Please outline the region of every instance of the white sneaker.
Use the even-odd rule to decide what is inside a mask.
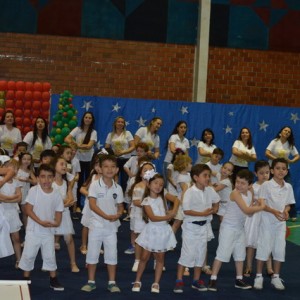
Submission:
[[[139,261],[135,261],[132,268],[132,272],[137,272],[139,263]]]
[[[253,285],[254,289],[260,290],[263,289],[263,280],[264,280],[262,276],[258,277],[256,277],[254,281],[254,287]]]
[[[284,290],[285,288],[285,287],[282,282],[284,281],[281,278],[277,277],[273,277],[271,280],[271,284],[273,285],[275,289],[280,290]]]

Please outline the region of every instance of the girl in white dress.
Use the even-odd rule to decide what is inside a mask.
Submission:
[[[5,214],[4,210],[2,205],[0,203],[0,246],[1,244],[0,251],[0,258],[6,257],[11,255],[14,254],[14,250],[12,244],[10,236],[10,228],[9,224],[6,219],[4,214]]]
[[[143,248],[140,262],[138,268],[136,278],[132,290],[134,292],[140,292],[141,286],[141,279],[147,263],[152,253],[154,253],[156,260],[155,276],[154,281],[151,287],[151,293],[160,293],[159,284],[163,269],[164,263],[165,252],[173,249],[176,245],[176,239],[172,229],[168,222],[175,216],[176,212],[174,211],[168,211],[166,202],[164,198],[164,182],[163,177],[152,169],[152,170],[145,172],[144,177],[142,177],[148,181],[145,193],[145,197],[142,202],[142,206],[148,223],[146,225],[136,240],[136,243]]]
[[[53,189],[58,190],[64,200],[64,210],[62,216],[62,220],[60,226],[55,229],[55,235],[63,235],[65,241],[67,245],[70,261],[71,268],[71,272],[79,272],[79,268],[77,266],[75,258],[75,246],[73,238],[74,230],[69,208],[71,206],[74,204],[74,200],[72,190],[74,182],[72,180],[69,184],[66,179],[67,164],[65,159],[61,157],[56,157],[53,162],[53,164],[55,167],[55,176],[54,181],[52,185]]]

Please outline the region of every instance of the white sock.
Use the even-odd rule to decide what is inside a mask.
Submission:
[[[210,279],[213,280],[217,280],[217,275],[212,275]]]

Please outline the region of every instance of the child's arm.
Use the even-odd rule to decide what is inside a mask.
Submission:
[[[254,213],[262,210],[265,208],[265,204],[263,199],[258,199],[257,204],[254,206],[247,206],[247,205],[241,195],[237,190],[235,190],[231,192],[230,196],[230,200],[235,201],[239,207],[245,214],[250,215]]]
[[[92,197],[88,197],[90,209],[95,213],[101,217],[105,219],[113,222],[114,221],[118,220],[122,214],[123,210],[123,208],[121,212],[121,205],[123,204],[118,204],[118,210],[117,214],[113,215],[109,215],[107,214],[97,206],[96,202],[96,198]]]
[[[6,183],[12,179],[15,175],[14,169],[10,168],[2,167],[4,168],[0,168],[0,175],[1,175],[5,176],[0,181],[0,188]]]
[[[216,184],[212,186],[216,192],[218,192],[222,190],[228,186],[224,184]]]
[[[0,195],[0,202],[7,203],[20,203],[22,199],[21,188],[22,187],[17,187],[14,194],[9,196],[1,194]]]
[[[268,212],[272,214],[280,221],[284,221],[288,220],[289,216],[290,205],[285,206],[285,210],[282,212],[278,210],[272,208],[266,205],[265,206],[264,211]]]
[[[134,175],[130,170],[129,168],[124,166],[124,168],[123,168],[126,173],[130,178],[134,177]]]
[[[83,196],[87,197],[88,195],[88,191],[89,185],[86,186],[82,185],[80,189],[80,192]]]
[[[218,212],[219,206],[219,201],[218,203],[214,203],[212,204],[213,214],[216,214]]]
[[[173,180],[172,175],[172,171],[169,169],[167,169],[167,179],[170,184],[176,189],[176,184]]]
[[[178,208],[180,204],[180,200],[175,196],[169,193],[168,192],[165,196],[165,198],[166,200],[171,202],[173,203],[173,207],[172,210],[169,211],[170,214],[174,214],[174,216],[175,216],[178,210]]]
[[[176,214],[168,212],[165,216],[158,216],[154,215],[153,211],[150,205],[144,205],[143,207],[145,211],[145,212],[149,219],[153,222],[168,221],[174,218]]]
[[[186,215],[195,216],[205,217],[210,215],[214,213],[214,209],[212,208],[208,208],[203,211],[199,212],[200,211],[188,210],[184,210],[184,214]]]
[[[69,207],[73,205],[75,201],[74,200],[72,189],[73,189],[75,181],[73,180],[69,182],[68,183],[67,193],[66,196],[64,200],[64,207]]]

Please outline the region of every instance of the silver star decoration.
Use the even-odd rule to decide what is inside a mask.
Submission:
[[[229,112],[228,115],[230,116],[234,116],[234,112]]]
[[[156,111],[156,108],[153,107],[151,111],[153,113],[157,112]]]
[[[183,116],[185,113],[188,114],[188,107],[182,106],[180,110]]]
[[[296,122],[300,120],[298,116],[298,113],[292,114],[294,113],[291,113],[291,117],[290,120],[294,122],[295,125],[296,123]]]
[[[259,128],[260,126],[259,130],[262,130],[266,132],[266,130],[269,125],[270,124],[265,123],[264,119],[260,124],[259,122]]]
[[[125,121],[125,126],[131,125],[130,124],[130,122],[129,121]]]
[[[97,149],[100,149],[104,146],[99,142],[101,141],[97,141],[96,146]]]
[[[120,110],[121,106],[120,107],[118,103],[116,103],[116,104],[111,107],[113,107],[112,111],[114,111],[118,112]]]
[[[232,129],[228,124],[226,128],[222,128],[225,130],[225,134],[230,133],[232,134]]]
[[[137,120],[136,121],[139,125],[139,127],[141,127],[145,126],[145,122],[148,120],[144,119],[140,116],[141,117]]]
[[[80,108],[85,108],[86,112],[87,111],[91,108],[93,108],[92,104],[90,103],[93,101],[84,101],[84,103],[82,107]]]
[[[191,147],[195,146],[196,148],[198,146],[199,140],[198,140],[194,137],[191,141],[190,139],[191,145]]]

